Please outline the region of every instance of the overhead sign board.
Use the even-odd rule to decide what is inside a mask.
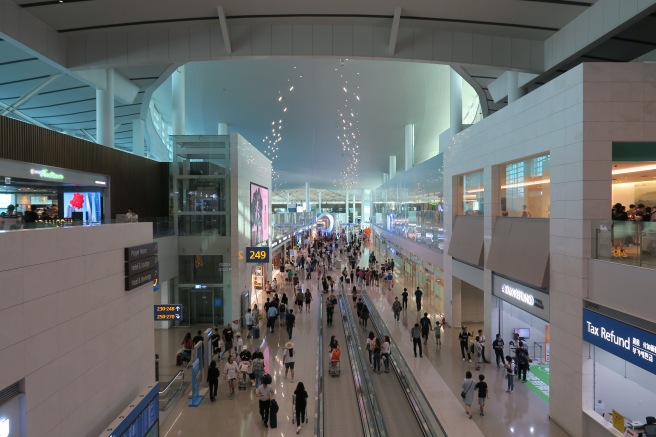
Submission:
[[[154,321],[173,320],[182,320],[182,305],[178,304],[161,304],[159,305],[154,305]]]
[[[493,275],[493,295],[545,321],[549,322],[549,295],[541,291],[526,286],[497,275]]]
[[[246,263],[268,263],[270,260],[270,256],[269,247],[246,247]]]
[[[586,309],[583,309],[583,340],[650,372],[656,375],[656,334],[641,329],[617,320]]]

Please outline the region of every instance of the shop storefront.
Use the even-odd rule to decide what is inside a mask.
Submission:
[[[25,395],[20,393],[19,382],[0,391],[0,437],[11,436],[23,437],[26,435],[25,424]]]
[[[582,332],[583,340],[590,345],[589,357],[593,362],[594,394],[594,405],[583,406],[585,409],[592,410],[612,423],[623,434],[626,428],[640,428],[648,416],[656,416],[656,324],[594,304],[584,302]]]
[[[9,205],[15,205],[14,213],[22,217],[33,205],[40,219],[48,220],[65,218],[88,223],[100,223],[104,217],[109,217],[109,208],[110,204],[109,195],[110,184],[107,176],[54,167],[9,160],[0,160],[0,213],[6,213]]]
[[[493,303],[492,326],[498,327],[497,332],[501,334],[505,344],[504,355],[514,355],[518,340],[523,341],[532,361],[527,377],[531,389],[547,402],[549,401],[549,361],[550,355],[549,332],[549,294],[543,290],[536,289],[501,276],[493,274]]]

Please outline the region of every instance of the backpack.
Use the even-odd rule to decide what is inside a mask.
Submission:
[[[527,355],[525,350],[523,349],[518,349],[517,357],[518,363],[519,364],[523,365],[528,363]]]

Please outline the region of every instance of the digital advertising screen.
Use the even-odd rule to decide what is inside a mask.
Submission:
[[[64,218],[73,218],[73,213],[77,212],[82,213],[83,221],[86,222],[96,223],[101,221],[102,215],[102,196],[100,192],[67,192],[63,194],[63,205],[59,210],[63,210]]]
[[[251,225],[251,246],[256,246],[263,242],[267,241],[269,237],[268,232],[268,212],[269,198],[268,189],[255,183],[250,183],[250,203]]]

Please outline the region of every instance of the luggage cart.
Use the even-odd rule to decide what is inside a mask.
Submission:
[[[249,376],[251,372],[250,365],[248,361],[240,362],[239,370],[241,373],[241,378],[238,379],[238,390],[246,390],[249,384],[250,380],[250,376]]]
[[[340,361],[330,361],[329,364],[329,374],[334,377],[338,377],[340,375],[341,371],[340,365]]]

